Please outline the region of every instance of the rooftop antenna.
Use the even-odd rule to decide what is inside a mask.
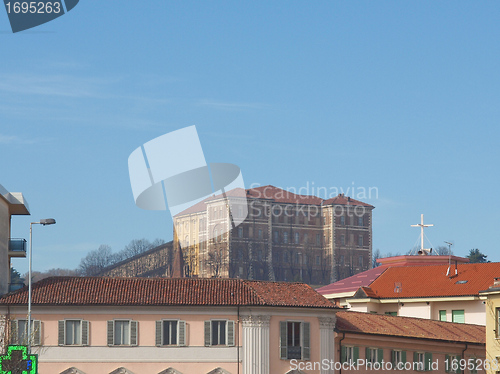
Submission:
[[[432,252],[432,248],[428,249],[424,249],[424,228],[433,226],[433,224],[424,224],[424,214],[421,214],[421,224],[411,225],[411,227],[420,227],[421,229],[421,247],[419,251],[418,252],[419,255],[430,255]]]
[[[451,246],[454,244],[446,241],[443,241],[448,245],[449,259],[449,266],[447,270],[446,276],[449,276],[450,271],[451,267]]]

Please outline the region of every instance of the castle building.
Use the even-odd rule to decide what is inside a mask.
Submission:
[[[297,194],[269,185],[237,192],[210,197],[188,208],[174,217],[174,251],[181,259],[183,277],[215,277],[278,281],[301,281],[316,285],[327,284],[371,268],[372,242],[372,214],[373,206],[341,194],[327,200],[314,196]],[[244,217],[244,212],[249,212],[241,223],[236,226],[232,224],[234,216]],[[229,201],[232,194],[235,198]],[[239,199],[239,205],[234,202]]]

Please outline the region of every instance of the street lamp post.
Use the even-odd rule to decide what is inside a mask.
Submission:
[[[47,225],[51,225],[56,223],[55,219],[50,218],[48,219],[42,219],[38,222],[30,222],[30,239],[29,256],[28,289],[28,313],[27,328],[28,350],[28,354],[31,354],[31,315],[32,293],[32,224],[40,224],[44,226]]]

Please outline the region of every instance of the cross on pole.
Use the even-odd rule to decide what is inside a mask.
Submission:
[[[433,226],[433,224],[424,224],[424,214],[421,214],[421,224],[411,225],[411,227],[420,227],[421,229],[421,250],[423,254],[424,248],[424,228]]]
[[[28,355],[26,346],[9,346],[7,350],[7,354],[3,356],[0,356],[0,374],[37,374],[37,355]]]

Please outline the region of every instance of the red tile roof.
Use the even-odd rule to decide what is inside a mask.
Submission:
[[[399,267],[393,267],[389,268],[370,284],[370,288],[378,298],[404,298],[427,297],[454,296],[467,296],[478,295],[480,291],[488,289],[493,283],[493,279],[500,276],[500,263],[475,263],[473,264],[459,264],[457,277],[455,274],[455,266],[451,265],[450,272],[451,277],[446,275],[448,269],[448,265],[442,265]],[[394,292],[396,282],[401,285],[399,294]]]
[[[341,332],[367,334],[406,337],[458,342],[463,342],[475,344],[485,344],[486,337],[485,326],[447,322],[416,318],[385,315],[347,311],[341,311],[336,313],[337,318],[336,329]]]
[[[354,199],[344,195],[345,194],[340,194],[337,196],[332,198],[325,201],[324,201],[323,205],[343,205],[358,206],[362,206],[371,208],[375,208],[371,205]]]
[[[382,267],[376,267],[349,277],[328,285],[324,286],[315,290],[321,294],[326,295],[339,293],[352,292],[357,291],[360,287],[364,287],[368,286],[379,276],[388,268]]]
[[[324,200],[316,196],[308,195],[304,195],[296,194],[291,192],[271,185],[267,185],[247,190],[248,197],[251,198],[263,199],[272,200],[276,202],[290,204],[302,204],[317,205],[321,205]]]
[[[270,185],[263,186],[245,190],[247,198],[270,200],[278,203],[289,204],[322,205],[342,205],[361,206],[373,208],[373,206],[351,198],[341,194],[328,200],[324,200],[316,196],[310,195],[301,195]],[[222,194],[211,196],[205,199],[177,214],[175,216],[179,216],[205,211],[207,202],[213,200],[223,198]],[[241,197],[245,196],[242,189],[238,188],[226,192],[226,196],[232,196]]]
[[[232,279],[151,278],[119,278],[97,277],[50,277],[33,284],[32,305],[122,305],[145,306],[159,305],[192,306],[263,306],[286,307],[324,308],[335,309],[334,305],[307,285],[302,283],[269,282]],[[0,305],[26,305],[28,300],[28,291],[26,287],[0,298]]]

